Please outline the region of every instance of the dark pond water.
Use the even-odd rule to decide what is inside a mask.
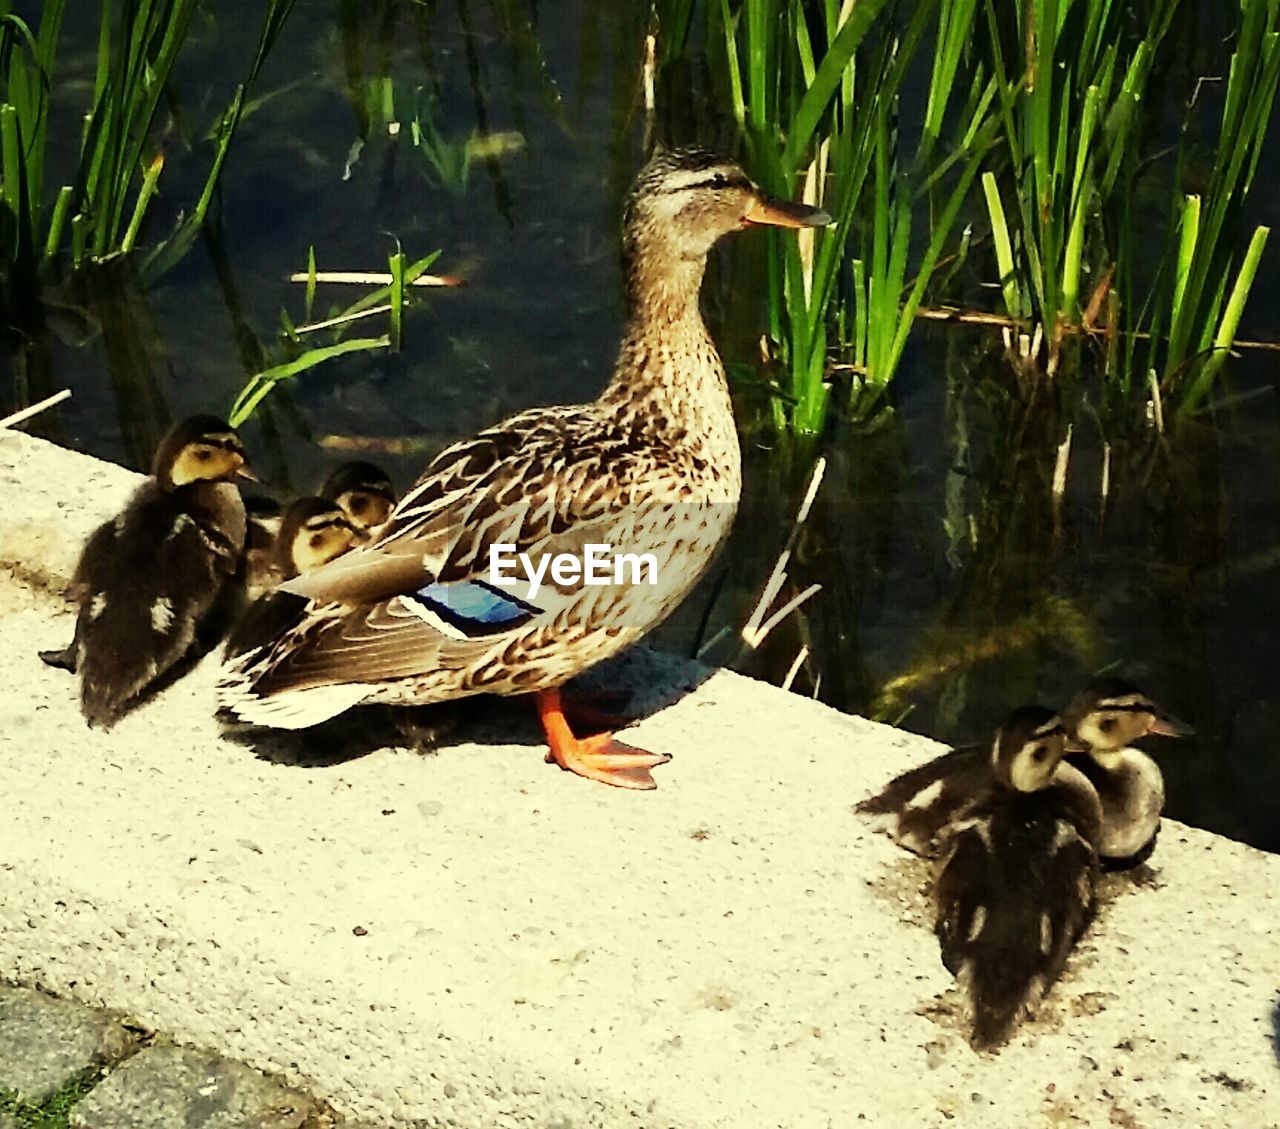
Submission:
[[[719,570],[657,636],[658,643],[782,683],[805,646],[793,685],[844,710],[872,713],[947,741],[987,732],[1011,706],[1033,698],[1059,702],[1092,669],[1129,675],[1198,730],[1195,741],[1155,748],[1169,779],[1172,815],[1280,850],[1280,698],[1275,630],[1280,621],[1280,438],[1273,354],[1235,360],[1216,411],[1160,440],[1148,429],[1107,419],[1089,375],[1038,389],[1019,379],[990,332],[926,326],[915,334],[893,392],[893,409],[875,429],[837,423],[821,442],[802,449],[767,432],[753,357],[765,319],[762,235],[750,232],[716,255],[705,294],[707,313],[737,380],[749,470],[741,520]],[[382,3],[300,0],[256,92],[274,95],[243,122],[224,175],[216,223],[179,266],[145,291],[119,262],[50,295],[48,323],[32,342],[6,353],[13,371],[0,402],[71,386],[75,399],[39,422],[42,432],[77,448],[139,466],[168,419],[196,410],[225,410],[277,339],[281,309],[302,320],[302,287],[287,282],[314,244],[320,269],[382,269],[397,237],[411,258],[440,248],[439,270],[465,277],[467,288],[434,294],[409,314],[404,352],[351,355],[308,373],[277,392],[244,431],[263,469],[282,492],[312,488],[329,464],[355,451],[382,463],[405,485],[441,446],[528,405],[591,399],[607,380],[622,319],[616,228],[623,192],[642,155],[639,68],[647,5],[590,0]],[[200,139],[247,68],[258,35],[259,5],[238,1],[205,6],[179,67],[166,172],[149,234],[163,232],[198,191],[210,154]],[[749,654],[737,636],[787,539],[816,455],[828,459],[821,493],[795,548],[784,598],[818,582],[823,590]],[[664,71],[661,125],[669,140],[727,144],[733,133],[695,58]],[[82,105],[92,73],[91,26],[67,28],[85,47],[67,53],[56,91],[62,114]],[[469,138],[482,140],[465,174],[442,175],[407,140],[415,108],[437,128],[455,169]],[[1241,333],[1273,338],[1278,255],[1271,251]],[[1060,508],[1049,499],[1056,450],[1068,422],[1075,424],[1068,488]],[[1109,497],[1100,500],[1104,434],[1112,439]],[[1265,188],[1256,201],[1257,222],[1271,222],[1278,203]],[[316,316],[355,296],[322,288]],[[1280,155],[1270,146],[1258,180],[1274,184]],[[401,134],[387,131],[389,97]]]

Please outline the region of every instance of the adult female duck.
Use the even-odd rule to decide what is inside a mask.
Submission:
[[[660,151],[640,172],[626,207],[624,244],[629,320],[612,379],[599,400],[587,405],[532,408],[445,450],[431,463],[372,542],[283,587],[308,601],[295,624],[268,644],[229,661],[221,686],[222,704],[247,722],[291,728],[313,725],[360,703],[428,704],[480,693],[535,694],[553,760],[563,768],[621,788],[654,788],[650,769],[670,759],[621,744],[609,734],[575,738],[561,710],[560,685],[641,637],[675,608],[696,583],[731,526],[740,496],[740,452],[724,369],[698,309],[707,255],[720,237],[749,225],[816,226],[830,222],[825,212],[766,196],[735,163],[699,150]],[[580,561],[603,547],[650,564],[614,573],[605,584],[567,567],[541,585],[499,582],[492,563],[494,548],[535,561],[570,556]]]

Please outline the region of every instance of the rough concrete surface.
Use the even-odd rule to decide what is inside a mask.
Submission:
[[[516,728],[500,743],[461,743],[426,758],[390,748],[323,769],[267,762],[217,733],[209,662],[108,733],[83,728],[71,679],[38,663],[34,650],[65,642],[72,622],[66,610],[18,592],[0,625],[9,683],[0,750],[6,809],[0,861],[0,974],[133,1013],[148,1024],[315,1087],[340,1108],[378,1123],[441,1126],[886,1126],[1280,1126],[1280,1067],[1277,1063],[1280,859],[1172,822],[1164,828],[1147,883],[1122,882],[1039,1014],[999,1056],[978,1057],[966,1044],[932,934],[921,919],[921,871],[850,812],[855,801],[937,746],[721,671],[628,732],[628,741],[674,754],[655,793],[634,794],[595,785],[544,766],[532,729]],[[27,438],[0,435],[0,562],[16,543],[64,542],[120,502],[115,481],[100,499],[76,477],[77,459]],[[647,691],[690,670],[637,659],[625,671]],[[8,505],[18,480],[26,491],[16,533]]]
[[[39,1105],[80,1075],[120,1059],[129,1051],[132,1039],[121,1023],[121,1017],[108,1011],[93,1010],[26,988],[0,987],[0,1089],[11,1091],[28,1104]]]
[[[77,1129],[136,1129],[184,1126],[193,1129],[300,1129],[321,1110],[318,1103],[245,1066],[227,1060],[214,1052],[171,1046],[157,1046],[142,1051],[117,1069],[75,1106],[70,1123]]]

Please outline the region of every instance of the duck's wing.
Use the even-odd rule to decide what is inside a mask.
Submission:
[[[549,584],[530,597],[528,587],[507,589],[492,584],[490,550],[496,545],[533,556],[571,553],[580,558],[587,543],[613,543],[611,533],[626,523],[639,450],[626,434],[611,432],[590,409],[533,410],[443,452],[399,504],[376,541],[280,588],[309,602],[293,627],[269,644],[234,661],[259,697],[344,683],[375,684],[453,667],[467,670],[494,651],[494,635],[526,628],[540,616],[551,630],[565,630],[566,596]]]

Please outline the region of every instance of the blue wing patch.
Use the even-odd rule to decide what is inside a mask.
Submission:
[[[529,620],[543,610],[480,579],[456,582],[428,584],[408,598],[423,610],[433,614],[455,631],[466,637],[482,636],[509,630]]]

